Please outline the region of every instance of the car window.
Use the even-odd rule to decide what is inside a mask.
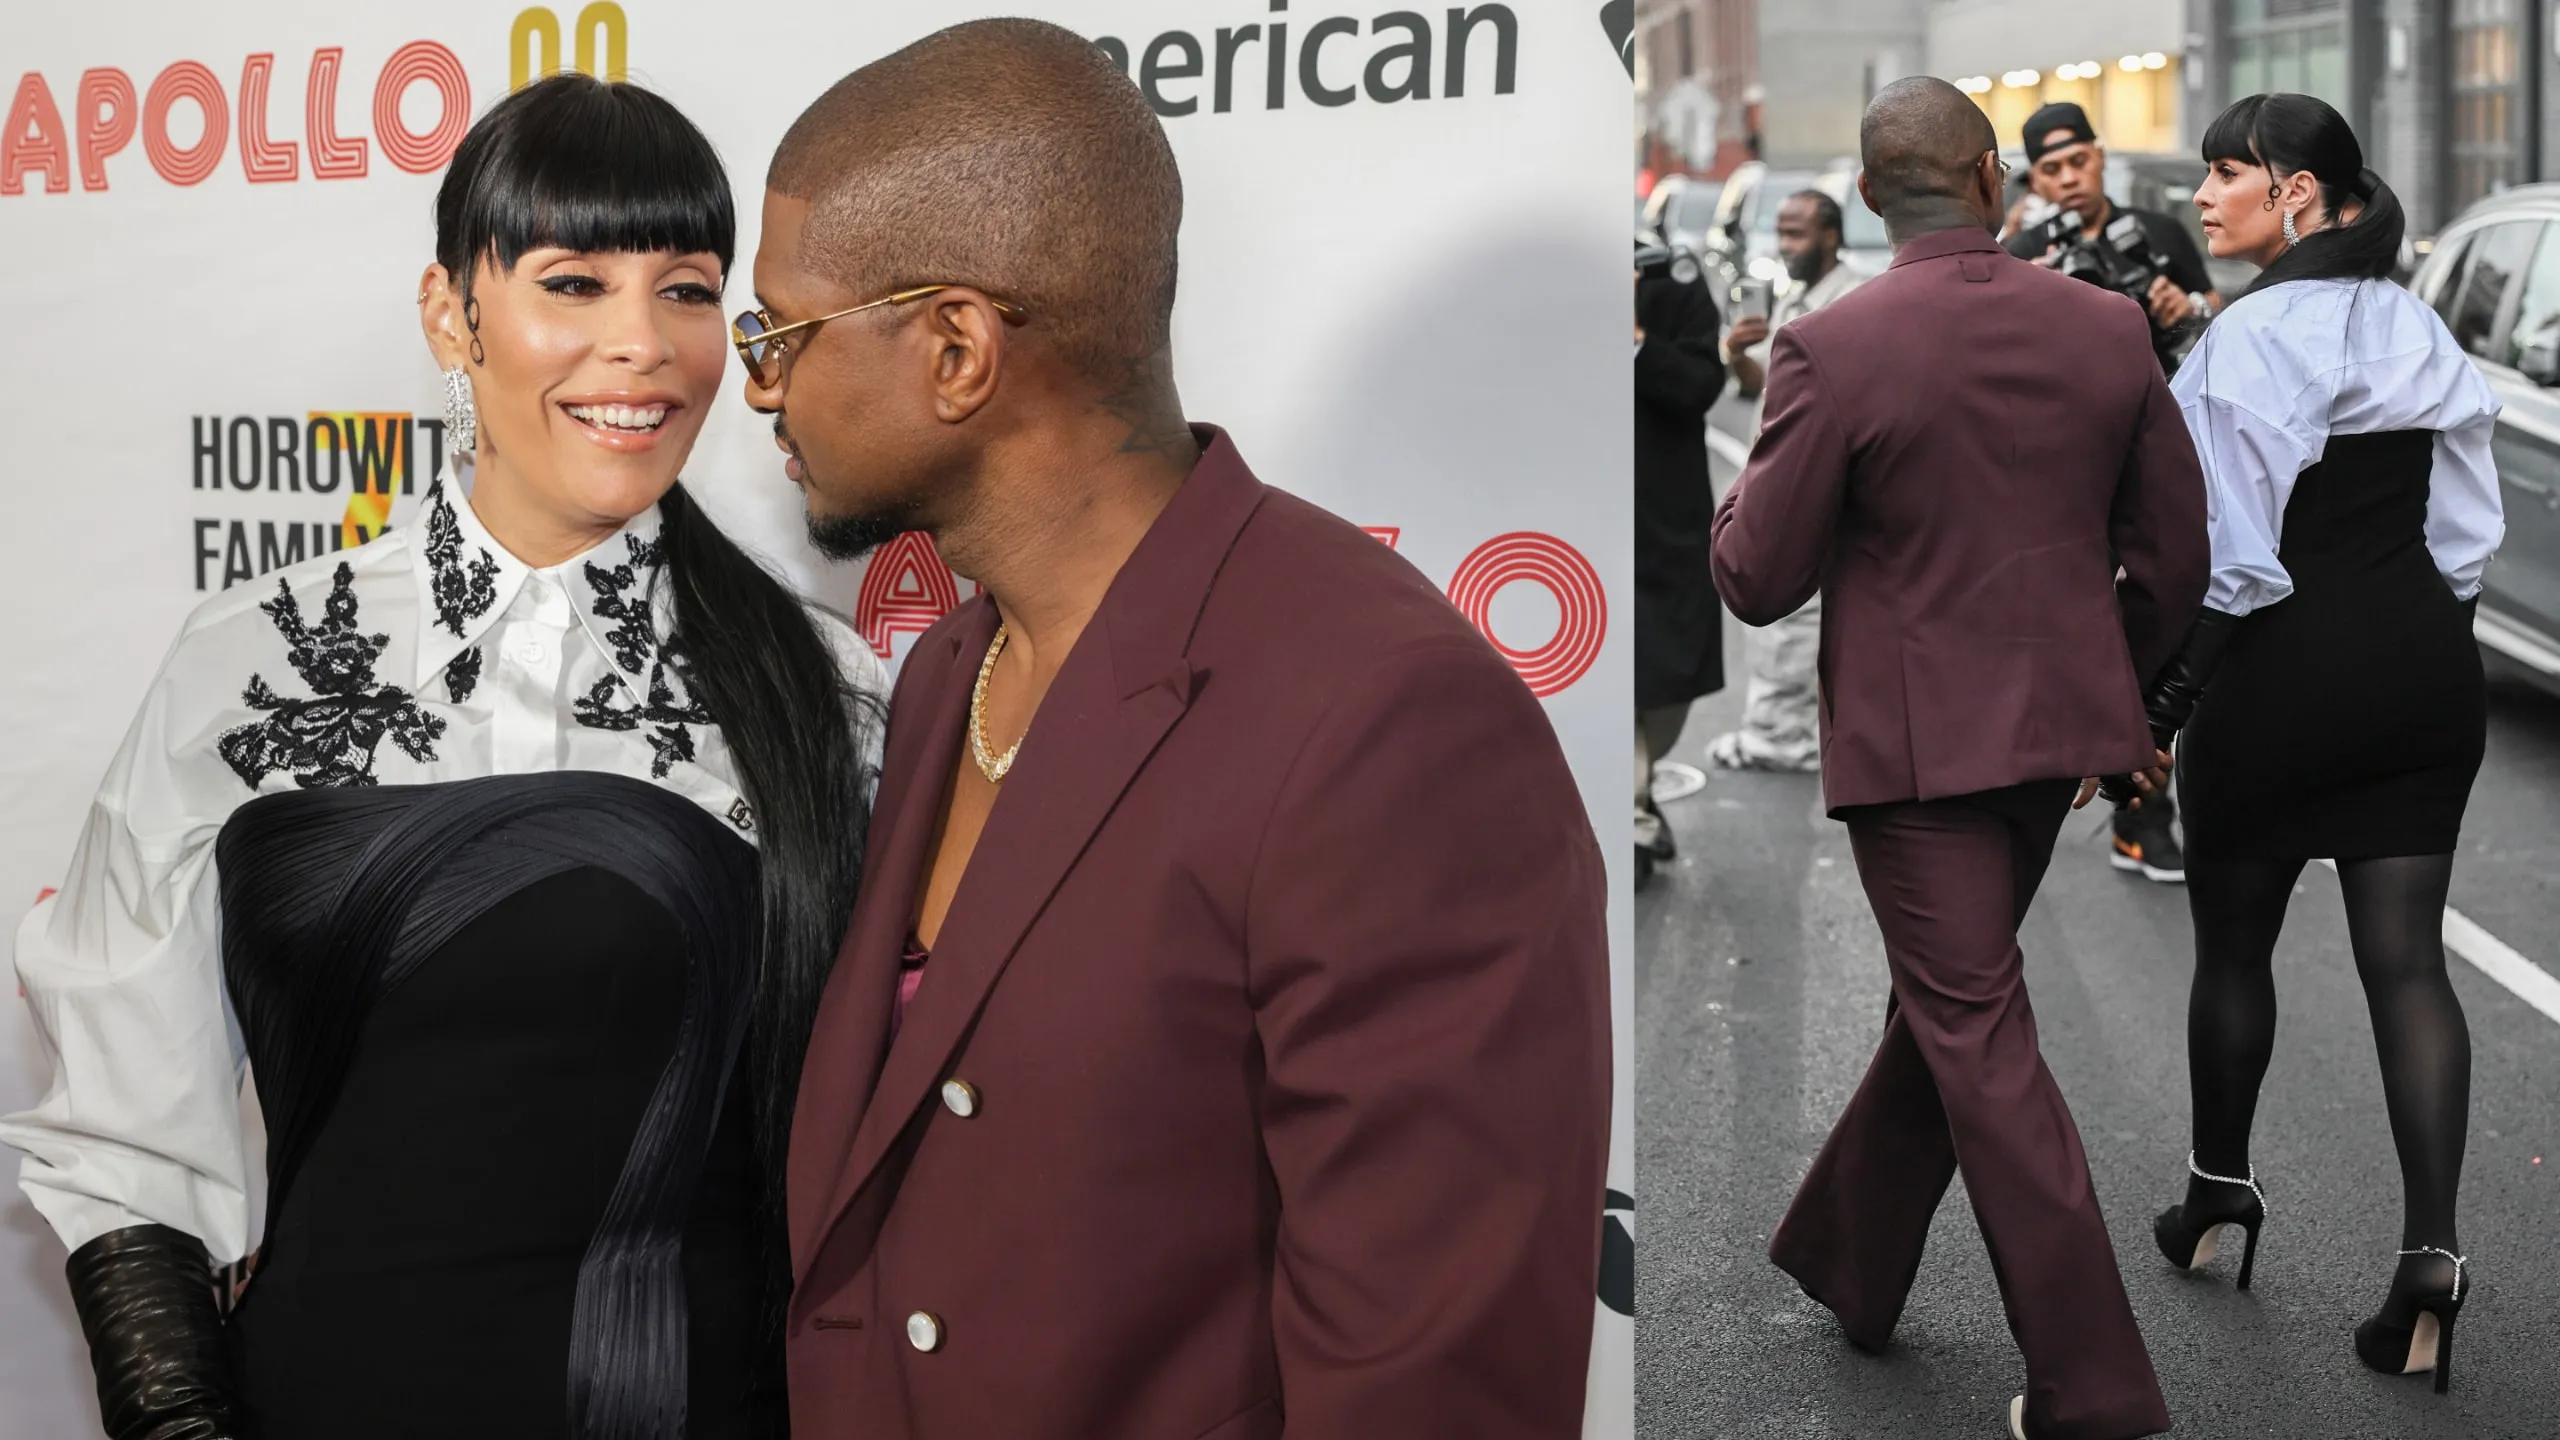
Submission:
[[[2524,362],[2526,349],[2538,339],[2548,342],[2560,324],[2560,236],[2546,225],[2525,279],[2515,317],[2505,341],[2499,346],[2499,362],[2519,370],[2528,370]]]
[[[1718,195],[1702,188],[1684,188],[1671,207],[1672,219],[1670,227],[1683,233],[1702,232],[1712,227]]]
[[[2447,322],[2456,341],[2468,352],[2483,359],[2493,359],[2492,342],[2497,339],[2498,321],[2507,297],[2520,278],[2543,228],[2537,222],[2507,222],[2487,228],[2474,243]]]
[[[2440,315],[2449,328],[2454,316],[2453,301],[2459,292],[2461,279],[2469,257],[2469,248],[2476,231],[2440,244],[2416,280],[2415,293]]]

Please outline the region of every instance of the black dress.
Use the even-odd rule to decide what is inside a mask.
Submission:
[[[578,771],[403,787],[316,788],[264,795],[237,810],[218,838],[225,973],[268,1117],[270,1196],[262,1258],[230,1325],[236,1374],[254,1440],[584,1436],[731,1437],[780,1435],[778,1349],[760,1324],[782,1262],[760,1222],[743,1087],[733,1083],[753,965],[755,861],[751,847],[691,802],[638,779]]]
[[[2435,432],[2406,430],[2331,437],[2319,461],[2299,474],[2283,515],[2280,558],[2295,587],[2289,597],[2245,616],[2180,740],[2190,859],[2350,859],[2452,853],[2486,743],[2485,681],[2471,626],[2472,603],[2455,599],[2427,550],[2425,532]]]
[[[1635,574],[1633,621],[1636,708],[1644,710],[1683,703],[1722,688],[1722,610],[1710,570],[1711,523],[1716,503],[1705,438],[1706,414],[1722,391],[1727,372],[1718,348],[1719,316],[1707,279],[1683,283],[1665,275],[1649,275],[1637,283],[1636,310],[1647,334],[1634,362]]]

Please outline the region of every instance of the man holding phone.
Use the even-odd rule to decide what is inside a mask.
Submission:
[[[1740,727],[1711,739],[1706,751],[1711,762],[1723,768],[1807,772],[1819,769],[1817,658],[1822,603],[1818,594],[1792,615],[1752,635],[1748,652],[1749,680]],[[1779,252],[1792,284],[1773,314],[1740,316],[1725,337],[1724,346],[1739,395],[1755,400],[1754,430],[1758,429],[1757,401],[1764,383],[1771,334],[1779,327],[1831,304],[1868,277],[1840,261],[1844,220],[1838,203],[1823,191],[1807,189],[1790,196],[1781,206],[1777,226]]]

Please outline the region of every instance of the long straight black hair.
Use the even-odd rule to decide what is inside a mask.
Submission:
[[[785,1159],[800,1072],[817,1003],[850,916],[861,865],[869,794],[864,737],[878,733],[880,698],[853,693],[804,604],[721,532],[678,483],[661,499],[663,581],[671,586],[676,630],[666,646],[693,696],[714,715],[740,773],[759,841],[760,948],[738,1080],[748,1086],[765,1221],[768,1340],[776,1367],[789,1275],[783,1223]],[[438,192],[436,256],[467,294],[479,262],[504,271],[537,246],[617,252],[709,252],[729,271],[735,244],[735,209],[725,168],[707,138],[665,99],[639,86],[566,72],[528,86],[496,104],[466,135]],[[582,1427],[591,1435],[636,1433],[626,1407],[610,1398],[648,1377],[589,1376],[606,1413],[590,1409]],[[583,1337],[572,1348],[614,1367],[612,1337]]]
[[[2399,262],[2406,221],[2396,195],[2364,161],[2362,147],[2345,119],[2326,102],[2302,93],[2255,94],[2231,103],[2205,130],[2201,154],[2208,165],[2223,159],[2266,168],[2277,182],[2295,172],[2309,172],[2318,183],[2322,205],[2332,219],[2329,226],[2303,237],[2263,270],[2244,294],[2294,280],[2336,278],[2382,278],[2392,274]],[[2352,223],[2336,223],[2342,208],[2352,200],[2363,207]]]

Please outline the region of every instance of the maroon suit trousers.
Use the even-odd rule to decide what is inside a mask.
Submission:
[[[1862,1083],[1822,1148],[1771,1244],[1772,1259],[1839,1317],[1851,1341],[1873,1351],[1888,1342],[1916,1274],[1933,1216],[1954,1173],[1961,1168],[2027,1375],[2027,1431],[2035,1440],[2120,1440],[2168,1429],[2166,1406],[2123,1288],[2075,1123],[2039,1049],[2016,936],[2051,855],[2074,785],[2047,780],[1948,799],[1844,809],[1857,865],[1884,938],[1892,985],[1885,1035]]]

